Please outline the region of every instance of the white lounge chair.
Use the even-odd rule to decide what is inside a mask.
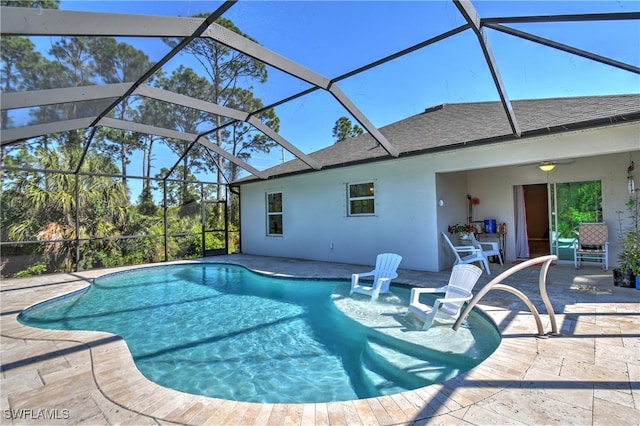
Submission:
[[[375,269],[369,272],[352,274],[350,294],[357,293],[365,294],[371,296],[371,300],[375,301],[378,297],[380,293],[387,293],[392,279],[398,278],[397,269],[402,259],[402,256],[392,253],[382,253],[377,256]],[[373,281],[363,284],[359,278],[373,276]]]
[[[498,256],[500,264],[503,264],[502,256],[501,255],[498,242],[490,241],[481,241],[477,240],[474,233],[470,233],[470,237],[473,245],[476,247],[481,249],[484,256],[488,258],[490,256]]]
[[[486,256],[481,249],[472,245],[470,240],[470,245],[459,246],[455,246],[444,232],[442,232],[443,237],[453,252],[456,258],[454,265],[463,264],[470,264],[478,261],[484,268],[489,276],[490,272],[488,260]]]
[[[473,297],[472,290],[476,283],[482,273],[481,269],[473,265],[464,264],[454,265],[448,284],[440,288],[412,288],[409,309],[407,315],[413,315],[425,322],[421,330],[426,330],[430,328],[434,321],[450,320],[452,323],[456,320],[460,314],[463,304],[468,301]],[[419,299],[421,294],[426,293],[444,293],[444,298],[437,298],[432,306],[421,303]]]

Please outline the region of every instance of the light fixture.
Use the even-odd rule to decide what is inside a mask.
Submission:
[[[543,163],[538,166],[541,171],[548,172],[552,171],[555,167],[555,165],[554,163],[546,162],[544,163]]]

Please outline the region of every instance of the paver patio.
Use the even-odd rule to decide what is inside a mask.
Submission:
[[[640,290],[614,287],[611,271],[605,272],[593,265],[577,271],[570,265],[556,265],[549,269],[548,289],[557,317],[560,335],[537,339],[535,321],[523,303],[512,294],[492,290],[478,305],[498,325],[503,337],[501,345],[489,358],[472,370],[444,383],[394,395],[353,401],[312,404],[265,404],[236,402],[186,394],[159,386],[143,377],[136,368],[123,340],[108,333],[42,330],[23,326],[15,320],[20,311],[35,303],[87,286],[92,278],[123,268],[50,275],[24,279],[5,279],[0,285],[2,313],[1,330],[1,394],[2,424],[243,424],[323,424],[327,425],[456,424],[640,424]],[[228,261],[267,273],[312,277],[348,278],[352,272],[362,270],[362,266],[243,255],[232,255],[207,259],[204,261]],[[543,317],[545,329],[551,331],[537,288],[538,268],[532,267],[518,273],[506,281],[532,298]],[[439,286],[446,284],[449,272],[433,273],[400,269],[396,282],[408,285]],[[492,264],[492,276],[482,275],[476,289],[508,267]]]

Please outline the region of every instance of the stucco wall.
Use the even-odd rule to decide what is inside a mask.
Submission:
[[[467,222],[467,189],[468,185],[466,172],[453,172],[451,173],[440,173],[436,175],[437,191],[437,198],[438,231],[447,232],[448,225],[463,224]],[[437,237],[439,242],[437,270],[444,270],[451,266],[456,259],[450,249],[443,243],[443,239],[438,233]]]
[[[246,185],[241,188],[242,222],[242,248],[245,253],[353,263],[367,265],[374,264],[377,252],[395,252],[403,256],[402,266],[416,268],[437,267],[437,255],[426,261],[426,254],[438,248],[433,242],[433,235],[436,231],[435,193],[434,174],[424,172],[415,160],[408,167],[390,167],[389,162],[296,176],[265,183]],[[373,180],[375,184],[375,216],[347,217],[347,183],[353,183]],[[269,237],[265,235],[265,195],[267,191],[281,191],[283,195],[283,237]]]
[[[592,180],[601,179],[603,183],[604,217],[609,226],[612,243],[612,264],[615,260],[617,228],[616,210],[622,210],[629,195],[626,189],[626,168],[631,158],[637,163],[637,181],[640,185],[640,124],[625,124],[602,130],[577,131],[561,136],[550,136],[422,156],[410,157],[316,172],[242,185],[241,191],[242,249],[244,253],[372,265],[377,253],[388,251],[403,255],[402,268],[436,271],[449,268],[453,259],[442,243],[439,231],[446,231],[447,225],[466,221],[466,195],[470,194],[481,200],[475,211],[475,219],[494,218],[506,222],[509,230],[514,230],[514,215],[513,186],[522,184]],[[372,180],[376,183],[376,216],[368,217],[347,217],[346,184]],[[265,193],[280,190],[283,194],[284,233],[282,237],[266,237]],[[574,163],[560,165],[547,175],[529,162],[574,158]],[[514,259],[514,240],[511,232],[507,240],[507,259]]]

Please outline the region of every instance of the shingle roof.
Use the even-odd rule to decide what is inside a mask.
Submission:
[[[512,133],[501,102],[475,102],[465,103],[445,104],[429,108],[421,113],[383,127],[379,131],[401,152],[400,156],[415,155],[424,153],[468,147],[492,142],[518,139]],[[640,94],[617,95],[543,99],[511,101],[521,132],[522,138],[583,128],[601,126],[627,121],[640,120]],[[339,167],[357,163],[393,159],[368,133],[343,141],[309,154],[325,168]],[[268,177],[274,177],[313,170],[300,160],[295,159],[265,170]],[[242,183],[255,180],[251,177],[238,181]]]

